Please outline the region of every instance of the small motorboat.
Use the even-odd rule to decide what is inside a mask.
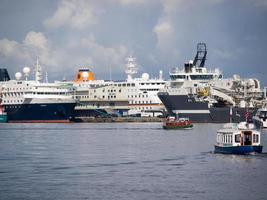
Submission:
[[[167,117],[163,124],[163,128],[166,129],[189,129],[193,128],[193,124],[192,121],[191,121],[187,118],[177,118],[173,116],[168,116],[170,117]]]
[[[217,133],[217,141],[215,145],[215,153],[236,154],[244,154],[257,153],[261,153],[263,147],[260,143],[260,131],[256,130],[254,125],[246,122],[242,122],[238,124],[226,124],[223,129],[218,130]]]

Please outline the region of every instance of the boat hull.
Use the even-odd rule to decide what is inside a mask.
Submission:
[[[169,125],[170,126],[163,125],[163,129],[171,130],[174,129],[189,129],[193,128],[193,124],[189,125],[183,125],[179,126],[171,125],[173,126]]]
[[[166,93],[159,93],[158,96],[168,111],[171,115],[175,114],[179,114],[179,117],[185,118],[189,118],[194,123],[226,123],[230,122],[237,123],[241,121],[245,121],[245,113],[247,112],[247,108],[234,107],[232,108],[229,106],[220,106],[214,107],[216,106],[209,107],[207,102],[198,102],[186,95],[169,95]],[[251,117],[254,116],[257,111],[257,108],[249,108],[249,120],[252,120]]]
[[[242,154],[240,155],[244,154],[257,153],[262,153],[263,146],[259,145],[260,146],[254,146],[250,145],[246,146],[241,146],[227,147],[223,147],[215,145],[215,151],[214,151],[215,153],[232,154]]]
[[[72,118],[73,120],[74,112],[74,108],[76,104],[76,103],[52,103],[48,104],[24,104],[5,106],[5,110],[7,114],[8,123],[9,122],[24,122],[35,123],[33,122],[40,123],[46,123],[53,122],[57,123],[62,122],[69,122]]]
[[[193,128],[193,124],[192,122],[187,120],[185,121],[168,121],[168,120],[164,122],[163,127],[165,129],[189,129]]]
[[[5,114],[0,114],[0,123],[6,123],[7,121],[7,115]]]

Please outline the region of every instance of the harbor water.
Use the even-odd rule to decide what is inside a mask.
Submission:
[[[162,123],[71,123],[69,124],[0,124],[0,200],[28,199],[84,199],[103,200],[134,199],[139,200],[198,199],[205,199],[209,200],[220,199],[267,199],[267,153],[245,156],[213,154],[214,146],[216,139],[216,130],[220,128],[223,124],[196,124],[192,130],[162,130]],[[267,130],[262,135],[263,152],[267,152]]]

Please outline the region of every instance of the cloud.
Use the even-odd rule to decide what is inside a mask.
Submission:
[[[6,39],[1,39],[0,42],[0,55],[5,56],[3,57],[8,57],[12,56],[14,52],[18,49],[18,43],[15,41],[11,41],[5,38]]]
[[[131,5],[135,4],[136,5],[145,4],[151,2],[151,0],[111,0],[112,2],[119,3],[123,5]]]
[[[56,66],[57,64],[56,58],[53,55],[53,51],[51,48],[47,39],[43,33],[39,32],[29,31],[26,35],[23,41],[20,43],[16,41],[7,39],[1,39],[0,42],[0,57],[5,60],[21,65],[30,65],[32,66],[34,62],[37,57],[38,56],[41,62],[42,63],[47,66]]]
[[[157,37],[157,47],[159,47],[161,49],[167,49],[171,46],[173,45],[173,41],[174,33],[173,28],[169,21],[163,21],[161,22],[160,22],[155,26],[153,30]]]
[[[0,40],[0,58],[16,63],[33,67],[36,57],[38,56],[40,63],[46,71],[50,72],[65,73],[69,74],[71,76],[76,69],[83,66],[90,66],[96,73],[106,73],[111,67],[114,73],[122,72],[124,68],[124,60],[128,53],[127,48],[123,45],[118,45],[110,46],[99,44],[92,33],[89,37],[77,38],[70,38],[70,41],[63,46],[57,46],[47,39],[43,33],[39,32],[29,31],[26,35],[22,42],[5,39]]]
[[[43,33],[39,32],[29,31],[31,32],[28,32],[24,40],[23,39],[23,44],[26,46],[31,46],[38,49],[43,50],[49,49],[48,48],[48,41],[44,35]]]
[[[94,5],[91,1],[87,0],[78,0],[80,1],[72,0],[61,0],[56,11],[53,16],[47,19],[45,19],[43,23],[46,28],[57,28],[63,26],[81,30],[86,28],[97,23],[96,10],[94,7]]]
[[[121,71],[124,67],[124,60],[125,58],[128,54],[128,49],[123,45],[118,45],[108,46],[100,44],[97,41],[93,34],[90,35],[90,36],[79,39],[75,41],[70,42],[70,45],[68,45],[67,54],[69,54],[73,55],[73,57],[81,59],[76,61],[75,60],[76,64],[94,66],[97,73],[102,73],[106,72],[109,68],[110,67],[116,72],[121,72]]]

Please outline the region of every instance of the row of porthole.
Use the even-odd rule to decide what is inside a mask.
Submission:
[[[151,103],[152,103],[152,101],[148,102],[150,101],[131,101],[128,103],[133,104],[139,104],[144,103],[142,104],[148,103],[146,104]]]
[[[23,100],[3,100],[3,103],[16,103],[23,102]]]
[[[142,98],[148,97],[148,95],[141,95],[143,96],[139,95],[140,96],[134,95],[136,96],[132,95],[131,94],[131,98],[135,98],[133,97],[138,98],[139,96],[139,98],[143,97]],[[128,95],[128,98],[130,98],[130,95]]]
[[[22,106],[5,106],[5,108],[20,108]]]

